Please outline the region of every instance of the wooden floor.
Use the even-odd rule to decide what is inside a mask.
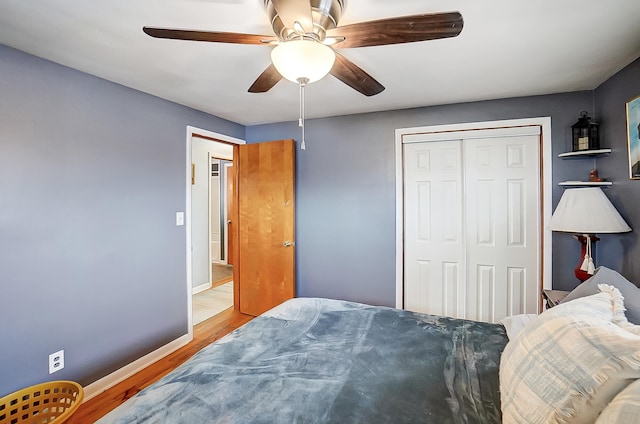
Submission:
[[[212,263],[212,270],[211,275],[212,287],[215,287],[221,284],[223,284],[233,279],[233,266],[224,264]]]
[[[94,422],[122,403],[184,362],[205,346],[222,337],[237,328],[250,321],[253,317],[236,311],[232,308],[225,311],[199,324],[194,327],[194,338],[192,342],[144,369],[138,373],[82,404],[78,410],[66,423],[72,424],[85,424]]]

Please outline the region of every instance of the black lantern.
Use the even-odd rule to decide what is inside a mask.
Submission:
[[[599,144],[598,129],[599,124],[592,122],[586,111],[582,111],[579,119],[572,127],[572,143],[573,151],[596,150],[600,148]]]

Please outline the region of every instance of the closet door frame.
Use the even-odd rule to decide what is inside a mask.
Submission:
[[[542,289],[551,289],[551,269],[552,254],[551,231],[547,229],[552,212],[551,206],[552,192],[551,117],[539,117],[533,118],[440,125],[396,129],[395,134],[396,190],[396,308],[404,309],[404,215],[404,188],[403,145],[418,137],[431,134],[439,137],[445,134],[452,136],[455,131],[468,133],[474,130],[503,129],[530,126],[540,126],[542,140],[540,152],[541,180],[540,184],[542,209],[541,213],[542,245],[540,274],[542,278]],[[538,305],[538,313],[542,310],[542,299],[540,298]]]

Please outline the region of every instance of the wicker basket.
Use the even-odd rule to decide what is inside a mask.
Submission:
[[[52,381],[31,386],[12,393],[0,399],[0,424],[15,424],[24,423],[35,424],[54,423],[59,424],[65,422],[81,404],[84,396],[83,388],[78,383],[71,381]]]

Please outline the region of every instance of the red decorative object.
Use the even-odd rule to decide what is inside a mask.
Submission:
[[[593,235],[574,235],[575,238],[580,242],[581,246],[581,250],[580,259],[577,266],[574,270],[574,274],[577,279],[583,282],[590,278],[592,275],[588,274],[588,272],[581,269],[584,259],[584,258],[587,253],[587,242],[589,237],[591,239],[591,243],[592,249],[596,242],[600,240],[599,238]]]
[[[589,181],[592,182],[601,182],[604,180],[598,176],[598,172],[597,169],[594,169],[590,172],[589,177]]]

